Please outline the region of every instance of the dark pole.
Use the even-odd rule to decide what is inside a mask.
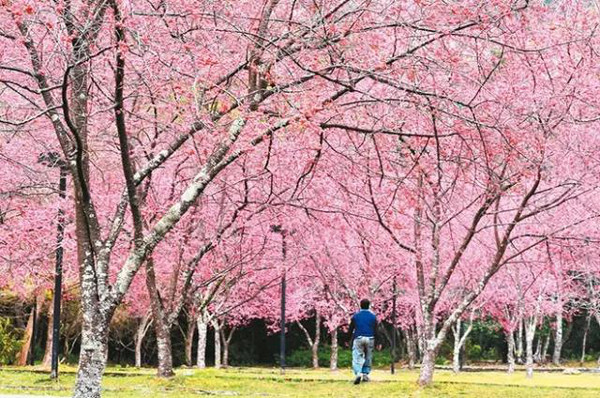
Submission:
[[[282,240],[282,256],[284,265],[284,269],[281,282],[281,308],[280,331],[280,364],[282,373],[285,369],[285,347],[286,343],[285,330],[286,296],[286,273],[285,269],[286,255],[286,251],[285,230],[281,230]]]
[[[64,212],[61,206],[59,205],[58,213],[57,234],[56,260],[55,269],[55,281],[53,302],[52,339],[51,375],[52,379],[58,378],[58,361],[60,322],[61,299],[62,293],[62,278],[63,244],[65,217]],[[59,197],[63,200],[66,196],[66,183],[67,171],[65,167],[61,165],[60,169],[59,190]]]
[[[391,374],[395,373],[396,348],[396,275],[393,278],[393,287],[392,322],[392,339],[391,360]]]
[[[34,366],[34,348],[36,339],[37,329],[37,296],[33,304],[33,310],[32,308],[33,314],[32,328],[31,339],[29,349],[28,361],[27,361],[30,366]]]

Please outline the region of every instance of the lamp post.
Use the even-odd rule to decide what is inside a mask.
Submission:
[[[281,283],[281,304],[280,327],[280,363],[281,371],[284,372],[285,368],[285,347],[286,343],[285,330],[286,296],[286,270],[285,266],[286,258],[286,230],[280,225],[272,225],[271,230],[272,232],[281,234],[282,238],[282,260],[284,265],[284,269],[282,274]]]
[[[54,379],[58,378],[58,357],[60,333],[60,318],[62,287],[63,240],[64,239],[65,213],[59,204],[57,222],[57,243],[55,255],[55,266],[53,305],[51,361],[51,373],[50,377]],[[40,155],[38,160],[49,167],[58,167],[60,171],[59,182],[59,196],[62,201],[66,196],[66,189],[67,167],[65,163],[56,152],[49,152]]]

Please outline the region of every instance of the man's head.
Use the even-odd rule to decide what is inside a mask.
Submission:
[[[360,308],[364,310],[368,310],[370,307],[370,302],[369,300],[365,298],[360,301]]]

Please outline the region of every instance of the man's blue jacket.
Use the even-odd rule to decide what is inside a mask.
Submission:
[[[356,313],[352,316],[350,325],[349,330],[351,334],[352,332],[353,339],[359,336],[368,337],[376,337],[377,319],[374,313],[369,310],[362,309]]]

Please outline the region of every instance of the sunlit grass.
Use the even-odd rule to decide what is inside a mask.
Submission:
[[[200,395],[234,396],[239,397],[390,397],[544,397],[600,397],[600,373],[585,373],[573,375],[558,373],[536,373],[533,379],[526,379],[523,370],[510,375],[503,372],[479,372],[454,374],[448,371],[436,371],[434,386],[420,389],[415,382],[418,372],[401,369],[394,375],[383,369],[375,370],[372,375],[373,382],[355,386],[351,384],[352,374],[346,369],[334,372],[328,370],[289,369],[283,374],[276,368],[234,368],[215,370],[178,369],[175,377],[167,380],[155,378],[155,369],[116,368],[111,366],[103,379],[104,397],[196,397]],[[69,396],[75,380],[74,367],[63,367],[59,381],[51,381],[46,373],[33,372],[24,368],[0,368],[0,393]]]

